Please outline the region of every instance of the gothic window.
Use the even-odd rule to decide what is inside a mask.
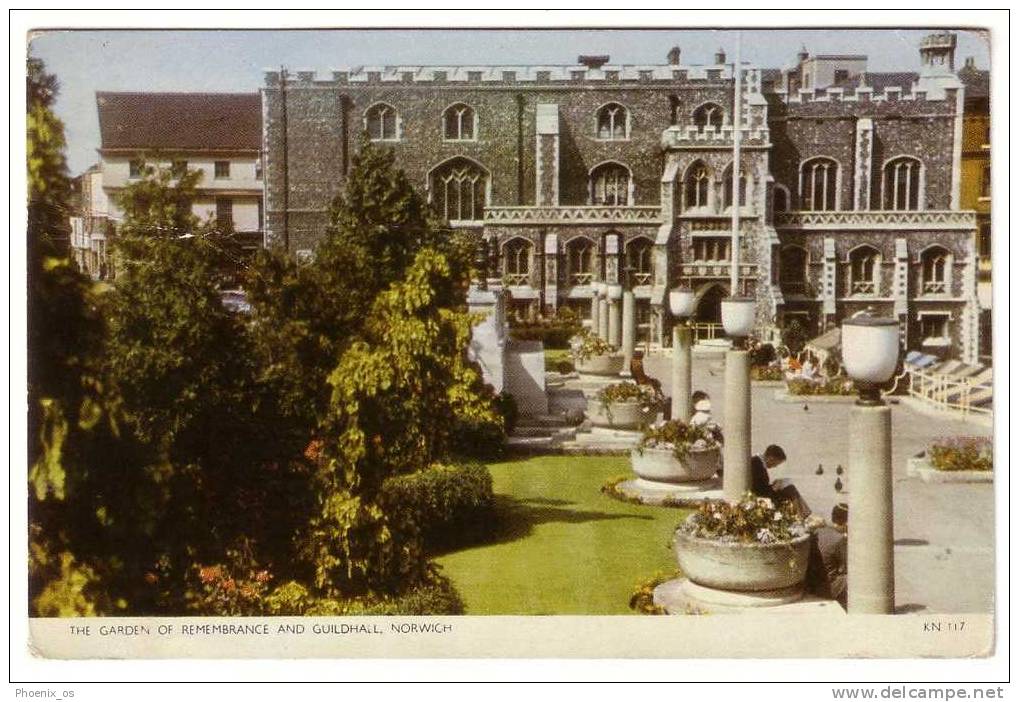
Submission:
[[[365,124],[370,140],[374,141],[397,140],[397,114],[395,109],[391,106],[383,103],[379,103],[369,108],[365,114]]]
[[[921,256],[922,282],[922,294],[936,294],[948,292],[948,273],[950,269],[950,256],[948,251],[940,247],[932,247],[923,252]]]
[[[921,193],[921,173],[920,162],[914,158],[900,157],[889,162],[884,166],[883,191],[883,209],[890,210],[918,210]]]
[[[732,206],[733,196],[732,189],[733,184],[732,182],[733,178],[732,165],[726,168],[723,176],[724,198],[724,203],[723,207],[728,208]],[[741,208],[747,205],[747,180],[745,172],[742,168],[739,178],[739,204]]]
[[[779,269],[779,281],[781,289],[785,292],[800,293],[805,291],[807,279],[807,273],[808,255],[806,250],[798,246],[786,246],[780,250]]]
[[[712,103],[707,103],[695,108],[693,115],[693,122],[699,132],[703,132],[707,129],[712,130],[717,130],[721,128],[723,119],[723,110],[719,105]]]
[[[610,103],[597,110],[597,138],[607,140],[624,140],[628,138],[628,113],[625,107],[617,103]]]
[[[850,253],[850,295],[876,295],[879,269],[879,253],[874,249],[868,246],[861,246]]]
[[[590,177],[591,205],[623,206],[628,205],[630,180],[630,173],[625,167],[617,163],[606,163],[592,170]]]
[[[463,158],[457,158],[448,162],[432,173],[432,200],[445,220],[449,221],[478,221],[483,219],[486,196],[486,175],[475,163]]]
[[[576,237],[566,245],[569,280],[572,285],[583,285],[590,284],[594,277],[595,248],[593,242],[583,237]]]
[[[515,238],[507,243],[504,248],[503,259],[504,279],[507,285],[525,285],[529,283],[531,248],[530,242],[519,238]]]
[[[474,109],[465,104],[459,103],[446,108],[443,118],[443,131],[445,140],[472,140],[476,139],[475,130],[476,115]]]
[[[710,177],[707,168],[701,163],[697,163],[688,171],[685,183],[684,194],[684,199],[685,209],[702,208],[708,206],[708,196]]]
[[[800,197],[801,209],[815,211],[831,211],[837,209],[837,185],[838,165],[834,160],[826,158],[815,158],[802,163],[800,177]]]
[[[626,249],[626,267],[630,277],[631,286],[650,285],[652,281],[653,244],[648,238],[640,237],[630,242]]]
[[[693,259],[697,262],[724,262],[730,260],[730,237],[715,237],[707,236],[705,237],[695,237],[693,243]]]
[[[782,186],[776,185],[773,191],[773,208],[774,212],[787,212],[789,209],[789,195],[788,190]]]

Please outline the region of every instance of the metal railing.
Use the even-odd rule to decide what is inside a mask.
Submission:
[[[689,325],[692,331],[694,343],[706,340],[712,340],[716,338],[720,338],[724,336],[724,332],[722,324],[718,323],[704,322],[694,322]]]
[[[910,383],[909,395],[920,400],[929,405],[938,409],[959,411],[964,415],[971,413],[988,414],[992,413],[993,385],[991,380],[982,381],[978,379],[954,376],[917,370],[909,370]]]

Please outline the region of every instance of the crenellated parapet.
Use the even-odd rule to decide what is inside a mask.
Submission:
[[[430,85],[452,84],[464,85],[573,84],[581,83],[638,85],[642,84],[685,83],[700,84],[732,81],[732,68],[730,64],[704,65],[617,65],[607,64],[597,68],[579,64],[573,65],[431,66],[414,65],[398,66],[368,66],[342,67],[319,71],[312,69],[287,70],[287,85],[302,85],[393,84]],[[263,69],[266,87],[274,87],[280,84],[280,70],[275,68]],[[759,90],[760,83],[759,70],[753,69],[752,84]]]

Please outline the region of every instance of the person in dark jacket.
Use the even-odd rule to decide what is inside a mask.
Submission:
[[[846,534],[848,519],[848,508],[844,503],[834,506],[831,516],[831,524],[816,529],[812,540],[806,582],[809,591],[823,598],[837,600],[844,609],[847,605],[847,558],[848,542]]]
[[[805,517],[811,515],[811,510],[794,485],[784,480],[772,482],[769,471],[785,463],[787,457],[782,447],[772,444],[767,447],[762,455],[751,457],[751,490],[756,496],[769,498],[776,504],[782,504],[793,503],[800,516]]]

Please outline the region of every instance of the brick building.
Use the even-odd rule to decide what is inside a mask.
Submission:
[[[976,211],[978,266],[978,296],[981,307],[980,330],[980,347],[981,363],[991,364],[992,258],[991,209],[991,190],[989,85],[990,79],[989,71],[977,69],[973,59],[969,58],[957,74],[965,85],[962,167],[961,204],[963,209]]]
[[[312,71],[268,72],[262,93],[267,242],[309,256],[327,221],[329,201],[340,189],[362,132],[395,151],[398,162],[450,226],[473,229],[498,241],[504,283],[517,314],[546,313],[567,305],[588,316],[596,282],[620,282],[636,292],[639,335],[653,345],[668,340],[672,321],[664,304],[668,290],[683,283],[697,290],[699,321],[718,322],[721,299],[729,294],[734,72],[722,51],[708,65],[687,65],[675,47],[662,65],[616,65],[606,56],[584,56],[569,66],[362,67],[321,76]],[[870,73],[864,56],[812,56],[802,50],[794,66],[780,71],[743,65],[739,203],[740,249],[739,292],[757,297],[761,333],[770,334],[796,316],[817,334],[864,309],[901,318],[907,347],[974,360],[977,352],[975,215],[959,209],[963,85],[954,72],[955,35],[938,33],[924,39],[920,73]]]

